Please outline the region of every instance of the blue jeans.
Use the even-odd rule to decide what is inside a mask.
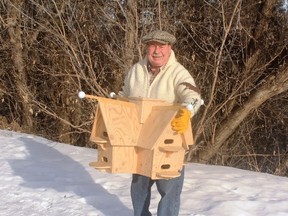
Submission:
[[[131,191],[131,195],[134,212],[134,216],[152,216],[149,210],[150,201],[151,195],[151,188],[154,183],[156,183],[157,189],[161,196],[161,199],[158,205],[157,216],[178,216],[180,205],[180,196],[182,191],[184,178],[184,166],[179,177],[174,178],[167,180],[163,179],[157,180],[153,180],[148,177],[136,174],[133,174],[132,178]]]

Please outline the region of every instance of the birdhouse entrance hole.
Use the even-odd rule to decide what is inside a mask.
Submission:
[[[161,167],[161,169],[169,169],[170,168],[170,164],[163,164]]]
[[[165,139],[164,142],[164,144],[173,144],[174,143],[174,139]]]
[[[106,157],[102,157],[102,161],[107,163],[108,162],[108,158]]]

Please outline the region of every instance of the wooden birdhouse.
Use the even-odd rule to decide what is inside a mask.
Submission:
[[[99,170],[103,170],[112,173],[135,173],[150,177],[153,179],[173,178],[179,176],[183,165],[185,152],[193,143],[191,123],[188,129],[184,134],[178,134],[171,129],[171,122],[181,106],[154,99],[138,98],[130,98],[126,101],[97,97],[98,104],[92,129],[90,140],[98,145],[98,157],[96,162],[91,162],[89,165]]]

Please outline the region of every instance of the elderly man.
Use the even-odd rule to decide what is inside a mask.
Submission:
[[[160,99],[173,103],[179,103],[183,104],[183,109],[179,109],[179,113],[171,123],[173,130],[179,133],[184,133],[188,127],[189,119],[197,111],[201,104],[200,90],[196,87],[194,80],[190,74],[181,64],[177,62],[172,46],[176,40],[174,36],[165,31],[156,30],[143,37],[142,41],[146,46],[146,54],[145,58],[137,63],[131,68],[126,77],[120,95],[127,97],[140,97]],[[163,179],[157,180],[153,180],[148,177],[136,174],[133,174],[131,186],[131,197],[135,216],[151,216],[149,209],[151,194],[151,187],[156,182],[157,189],[161,196],[161,199],[158,205],[157,216],[177,216],[179,212],[180,202],[180,195],[182,190],[184,178],[184,167],[181,172],[181,176],[167,180]],[[185,108],[189,106],[189,110]]]

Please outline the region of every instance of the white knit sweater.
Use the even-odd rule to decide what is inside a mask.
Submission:
[[[184,105],[191,104],[193,105],[193,114],[195,114],[201,104],[201,97],[197,87],[196,86],[193,78],[190,74],[177,60],[173,51],[172,51],[168,61],[166,65],[160,69],[160,71],[151,84],[151,86],[149,81],[151,75],[148,71],[147,66],[148,61],[147,56],[142,60],[135,64],[129,71],[125,79],[123,88],[121,92],[119,92],[120,95],[126,97],[138,97],[159,99],[164,100],[170,103],[180,103]]]

